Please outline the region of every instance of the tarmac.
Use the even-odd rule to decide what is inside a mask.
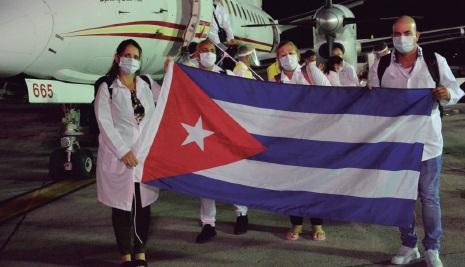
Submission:
[[[246,234],[238,236],[233,234],[235,215],[232,205],[217,203],[217,237],[207,244],[195,244],[195,238],[201,229],[199,225],[200,199],[163,191],[158,201],[152,205],[151,230],[147,247],[147,256],[150,266],[360,266],[389,266],[390,257],[395,254],[400,245],[398,230],[393,227],[326,221],[325,226],[328,240],[319,242],[310,240],[310,223],[306,221],[301,239],[287,242],[284,237],[290,223],[287,216],[256,210],[249,211],[250,228]],[[111,223],[111,209],[97,202],[95,184],[91,184],[0,224],[0,266],[119,266],[119,257]],[[10,200],[55,182],[48,178],[48,158],[51,151],[59,145],[59,134],[61,111],[60,106],[48,105],[10,104],[0,103],[0,207]],[[441,258],[445,266],[457,267],[465,265],[465,103],[447,110],[449,115],[444,117],[444,130],[445,143],[441,190],[444,234],[442,240]],[[419,236],[423,236],[421,224],[421,211],[417,209]],[[408,266],[426,266],[422,259]]]

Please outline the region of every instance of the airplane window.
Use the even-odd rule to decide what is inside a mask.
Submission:
[[[236,3],[236,7],[240,18],[242,19],[243,17],[241,12],[240,11],[239,5]]]
[[[236,11],[235,4],[234,6],[235,3],[234,2],[230,2],[233,12],[235,17],[239,16],[238,15]]]
[[[243,15],[246,20],[248,19],[247,16],[247,15],[243,7],[241,5],[241,8]]]
[[[230,1],[226,0],[225,2],[226,2],[229,15],[230,14],[232,14],[232,10]]]
[[[259,23],[257,21],[256,14],[252,11],[251,10],[252,19],[254,23]]]

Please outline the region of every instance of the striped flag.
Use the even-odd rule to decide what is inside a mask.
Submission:
[[[415,204],[424,139],[423,129],[431,113],[433,100],[430,89],[418,89],[412,90],[347,88],[289,85],[251,80],[223,75],[178,65],[172,65],[165,77],[157,107],[156,135],[144,166],[143,182],[158,187],[189,195],[213,199],[289,215],[386,225],[405,226],[411,223],[412,214]]]

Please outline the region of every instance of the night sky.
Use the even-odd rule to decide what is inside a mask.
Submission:
[[[382,17],[392,17],[406,14],[424,17],[421,19],[417,19],[418,32],[445,27],[449,27],[465,25],[465,0],[448,0],[434,1],[412,0],[366,0],[364,5],[353,8],[352,10],[356,18],[362,20],[370,20]],[[283,1],[269,0],[263,0],[263,9],[275,18],[282,18],[313,10],[324,4],[325,0],[287,0]],[[451,64],[456,64],[465,65],[465,39],[457,41],[453,41],[441,44],[428,45],[427,48],[438,52],[446,57]],[[358,38],[381,37],[390,35],[392,28],[392,22],[375,22],[371,21],[370,23],[361,23],[357,24],[357,30]],[[310,29],[295,29],[284,34],[284,39],[291,39],[297,43],[302,47],[308,47],[312,45],[311,32],[307,33]],[[335,0],[334,3],[338,3],[343,2],[340,0]],[[309,36],[309,38],[302,38],[302,36]]]

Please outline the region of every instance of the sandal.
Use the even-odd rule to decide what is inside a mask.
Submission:
[[[300,235],[302,232],[302,225],[293,225],[291,229],[287,232],[286,237],[287,240],[292,241],[298,240]]]
[[[326,236],[325,232],[322,227],[321,225],[316,225],[312,226],[312,233],[311,231],[312,240],[317,241],[322,241],[326,240]]]

